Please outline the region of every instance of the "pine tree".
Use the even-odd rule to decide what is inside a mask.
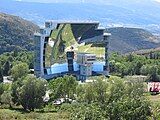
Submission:
[[[1,68],[0,69],[0,83],[4,82],[3,81],[3,74]]]
[[[152,69],[152,71],[149,77],[149,80],[147,81],[154,82],[160,82],[160,77],[158,75],[157,71],[158,71],[156,67],[154,66]]]
[[[6,61],[5,65],[4,63],[3,75],[8,76],[9,75],[10,67],[10,62],[8,61]]]

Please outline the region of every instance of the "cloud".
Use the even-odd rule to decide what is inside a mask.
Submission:
[[[153,0],[155,1],[160,3],[160,0]]]

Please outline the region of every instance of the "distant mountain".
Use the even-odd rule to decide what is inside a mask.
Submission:
[[[118,26],[137,27],[146,28],[156,33],[160,33],[160,13],[159,15],[160,9],[160,5],[159,3],[154,1],[155,0],[128,0],[130,1],[124,0],[99,0],[97,3],[97,0],[82,0],[76,0],[76,3],[75,1],[71,0],[67,3],[63,3],[67,0],[61,0],[60,2],[56,3],[45,3],[22,2],[23,0],[21,2],[8,0],[2,0],[0,4],[0,11],[7,13],[16,15],[31,21],[40,25],[42,25],[43,24],[45,20],[53,19],[58,20],[96,20],[103,24],[103,26],[114,27]]]
[[[19,50],[17,51],[24,50],[32,50],[34,49],[33,40],[33,35],[36,30],[38,30],[39,27],[34,24],[19,17],[14,16],[2,13],[0,13],[0,54],[4,53],[5,52],[9,52],[15,50]]]
[[[143,49],[147,49],[156,48],[160,46],[160,38],[143,29],[135,28],[127,28],[119,27],[117,28],[108,28],[110,29],[106,30],[112,34],[110,38],[110,51],[113,51],[121,53],[126,53],[136,51]]]

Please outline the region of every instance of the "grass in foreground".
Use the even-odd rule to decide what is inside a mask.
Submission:
[[[68,114],[66,113],[48,112],[45,113],[41,112],[37,112],[39,111],[35,112],[27,113],[20,110],[16,110],[4,109],[0,109],[0,120],[68,120],[69,118],[68,119]]]

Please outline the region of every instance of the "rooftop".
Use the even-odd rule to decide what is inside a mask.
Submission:
[[[45,22],[50,22],[58,24],[68,24],[66,23],[75,24],[99,24],[99,21],[85,20],[81,21],[83,20],[50,20]]]

